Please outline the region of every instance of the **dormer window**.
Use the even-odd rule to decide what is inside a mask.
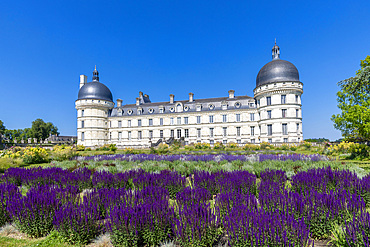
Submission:
[[[196,111],[201,111],[202,107],[201,103],[200,105],[199,103],[196,107]]]
[[[210,110],[212,110],[216,107],[212,104],[210,104],[209,107]]]
[[[152,108],[151,107],[148,111],[150,114],[154,112],[154,109]]]
[[[130,108],[130,110],[128,110],[127,114],[130,115],[132,115],[133,112]]]
[[[164,106],[160,106],[159,109],[159,113],[164,113],[164,109],[165,111]]]
[[[170,110],[170,112],[174,112],[175,108],[173,107],[171,107]]]
[[[184,109],[184,111],[189,111],[189,106],[185,106]]]
[[[241,103],[240,102],[236,102],[235,105],[236,108],[240,108],[241,107]]]
[[[181,104],[177,104],[176,108],[176,112],[182,112],[182,105]]]

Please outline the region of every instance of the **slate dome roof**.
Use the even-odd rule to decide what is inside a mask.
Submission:
[[[94,99],[105,100],[113,102],[113,97],[111,92],[108,87],[103,84],[99,82],[99,80],[98,73],[95,68],[94,72],[93,81],[85,84],[85,85],[80,88],[78,95],[78,100],[83,99]]]
[[[280,50],[276,43],[272,50],[273,60],[262,67],[257,76],[256,81],[256,87],[267,84],[277,82],[288,82],[299,81],[299,73],[297,69],[291,62],[284,60],[280,60]]]

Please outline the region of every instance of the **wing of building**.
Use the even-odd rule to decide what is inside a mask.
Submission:
[[[160,143],[170,143],[177,139],[185,144],[198,143],[208,143],[212,145],[217,142],[242,144],[267,142],[274,143],[296,143],[303,140],[302,127],[301,96],[303,92],[303,84],[299,79],[298,69],[292,63],[280,59],[280,48],[275,44],[272,50],[272,61],[263,66],[257,76],[254,97],[244,96],[236,96],[234,90],[230,90],[227,97],[197,99],[191,92],[188,99],[177,101],[172,93],[168,102],[151,102],[149,96],[140,92],[135,104],[122,104],[122,99],[117,99],[117,104],[115,105],[111,91],[99,81],[99,74],[95,66],[92,82],[87,83],[87,76],[80,75],[80,89],[75,104],[77,111],[77,124],[78,144],[91,147],[114,143],[119,147],[146,147],[156,145]]]

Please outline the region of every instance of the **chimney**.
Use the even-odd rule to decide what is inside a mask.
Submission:
[[[194,100],[194,94],[193,93],[189,93],[189,102],[193,102]]]
[[[174,95],[172,94],[170,94],[170,104],[173,104],[174,102]]]
[[[229,93],[229,97],[230,99],[234,98],[234,95],[235,91],[233,90],[229,90],[228,93]]]
[[[122,100],[121,99],[117,99],[117,107],[121,107],[122,105]]]
[[[87,76],[85,75],[80,75],[80,88],[86,84],[87,82]]]
[[[140,97],[136,98],[136,105],[139,106],[140,104],[140,98],[138,98]]]

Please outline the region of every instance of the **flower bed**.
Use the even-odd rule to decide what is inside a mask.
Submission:
[[[60,168],[32,169],[15,168],[9,169],[0,177],[1,205],[1,224],[13,221],[21,231],[33,237],[42,237],[55,230],[69,243],[81,245],[87,244],[94,238],[103,233],[109,233],[114,246],[157,246],[164,242],[172,241],[181,246],[210,246],[226,243],[230,246],[308,246],[314,239],[328,239],[339,225],[342,239],[349,246],[367,246],[370,235],[368,228],[370,215],[365,211],[368,206],[370,177],[359,178],[356,174],[346,170],[338,171],[329,167],[298,172],[289,179],[283,170],[264,170],[259,177],[247,171],[219,171],[211,173],[204,171],[196,171],[186,177],[175,171],[166,170],[152,173],[140,169],[114,173],[103,171],[91,171],[86,168],[71,170],[65,170]],[[23,197],[18,187],[28,188],[28,192]]]

